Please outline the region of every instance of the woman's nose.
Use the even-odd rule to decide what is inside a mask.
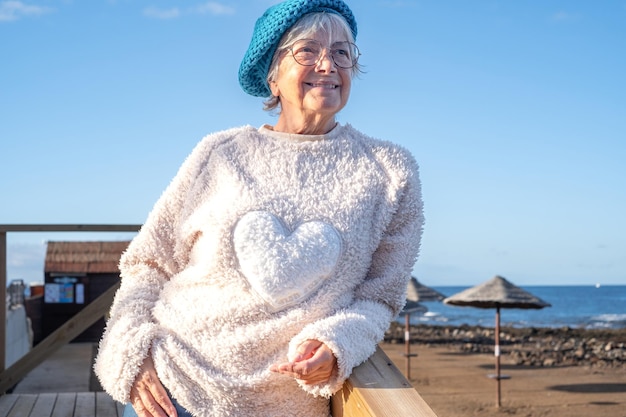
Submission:
[[[320,57],[316,65],[316,70],[320,71],[331,72],[336,71],[336,66],[330,52],[326,50]]]

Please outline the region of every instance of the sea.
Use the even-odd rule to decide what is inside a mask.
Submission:
[[[501,308],[500,319],[501,326],[521,328],[529,327],[556,328],[621,329],[626,328],[626,285],[598,285],[594,286],[519,286],[524,290],[552,305],[541,309],[521,309]],[[463,307],[447,305],[442,302],[420,302],[421,305],[427,308],[426,312],[410,314],[411,324],[422,324],[446,326],[474,325],[493,328],[495,324],[495,309],[486,309],[471,307]],[[468,288],[459,286],[432,286],[448,298]],[[401,317],[398,321],[404,323],[405,318]]]

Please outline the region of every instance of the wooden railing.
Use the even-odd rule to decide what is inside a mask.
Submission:
[[[47,337],[22,358],[5,370],[4,366],[6,343],[6,280],[7,276],[6,247],[6,232],[134,232],[140,229],[140,225],[0,225],[0,366],[0,396],[13,386],[51,354],[70,341],[107,313],[119,284],[113,286]],[[331,403],[333,417],[438,417],[381,349],[377,348],[376,352],[365,362],[355,369],[340,391],[333,396]]]
[[[378,347],[375,353],[365,362],[353,370],[352,375],[344,384],[342,389],[333,396],[331,404],[333,417],[438,417],[383,351]]]

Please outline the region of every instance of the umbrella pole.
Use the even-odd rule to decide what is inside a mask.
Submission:
[[[496,378],[497,382],[496,401],[496,407],[500,408],[501,404],[501,385],[500,378],[501,380],[500,369],[500,307],[498,304],[496,307],[495,340],[495,347],[494,352],[496,364]]]
[[[411,358],[410,349],[410,314],[406,312],[405,317],[405,349],[406,363],[406,367],[405,372],[407,380],[410,380],[410,356]]]

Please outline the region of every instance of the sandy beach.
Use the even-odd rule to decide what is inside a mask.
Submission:
[[[578,364],[559,363],[551,359],[538,365],[520,364],[519,350],[533,351],[523,343],[509,343],[504,346],[501,358],[501,373],[511,378],[501,380],[501,408],[496,407],[496,380],[487,376],[494,373],[495,360],[487,338],[478,343],[467,337],[456,339],[452,337],[445,343],[429,334],[426,342],[423,334],[420,342],[419,332],[429,333],[423,328],[411,331],[416,333],[416,343],[411,343],[410,352],[418,354],[410,360],[410,381],[439,417],[499,416],[508,415],[530,417],[548,416],[553,417],[626,417],[626,365],[622,359],[609,361],[594,360],[589,353],[584,353]],[[603,346],[602,351],[616,350],[618,355],[623,355],[625,330],[604,333],[611,341],[598,340],[593,333],[583,342],[590,346],[597,341]],[[404,374],[406,365],[405,345],[396,340],[381,343],[381,347]],[[566,330],[567,338],[563,339],[558,331],[550,336],[549,341],[533,339],[535,350],[548,352],[544,347],[543,342],[562,347],[574,339]],[[605,348],[609,342],[612,349]],[[473,329],[472,334],[480,333]],[[575,334],[588,334],[583,331]]]

